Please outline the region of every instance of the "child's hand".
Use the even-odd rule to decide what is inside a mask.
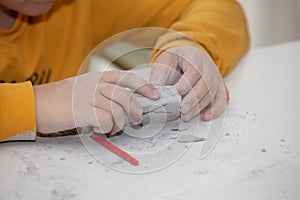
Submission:
[[[175,47],[167,50],[160,54],[153,65],[151,75],[151,81],[157,83],[165,85],[175,85],[180,95],[184,96],[181,106],[181,116],[184,121],[188,121],[194,118],[199,112],[203,111],[202,119],[208,121],[217,117],[223,112],[229,100],[229,95],[228,90],[215,64],[208,54],[201,49],[189,46],[182,47]]]
[[[54,133],[58,131],[66,130],[78,127],[83,127],[92,126],[96,132],[114,134],[122,129],[124,125],[124,117],[125,111],[133,123],[139,124],[142,120],[142,107],[138,101],[132,96],[130,91],[124,87],[127,87],[136,91],[149,98],[154,99],[159,98],[159,91],[153,85],[149,84],[144,80],[129,72],[121,71],[111,71],[99,73],[90,73],[60,81],[34,87],[36,105],[37,121],[37,131],[41,133]]]

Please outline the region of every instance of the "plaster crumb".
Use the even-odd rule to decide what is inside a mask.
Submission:
[[[177,141],[180,143],[192,143],[196,142],[205,141],[205,138],[201,138],[193,135],[182,135]]]
[[[287,194],[287,191],[285,190],[284,189],[283,194]]]

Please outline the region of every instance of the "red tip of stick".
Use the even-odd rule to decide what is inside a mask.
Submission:
[[[139,164],[138,160],[137,160],[118,147],[105,138],[94,134],[90,136],[91,138],[104,147],[120,157],[127,161],[131,164],[135,166],[137,166]]]

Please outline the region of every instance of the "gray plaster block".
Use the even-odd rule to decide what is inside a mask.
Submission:
[[[126,127],[130,127],[136,130],[140,128],[141,127],[167,123],[165,122],[169,121],[174,120],[180,117],[180,111],[181,97],[174,86],[156,86],[158,90],[159,90],[161,95],[159,99],[155,100],[152,100],[145,97],[140,94],[136,93],[133,94],[134,97],[136,97],[143,107],[143,120],[142,124],[138,125],[134,125],[127,117],[125,122],[125,129],[127,128]]]

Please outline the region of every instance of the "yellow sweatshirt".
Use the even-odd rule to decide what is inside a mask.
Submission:
[[[55,81],[76,75],[82,61],[93,48],[102,41],[113,35],[126,30],[139,27],[160,27],[169,28],[186,34],[202,45],[215,61],[222,75],[226,75],[231,70],[248,48],[249,44],[249,38],[244,14],[239,4],[234,0],[122,0],[75,0],[71,1],[56,1],[50,11],[40,17],[30,17],[19,14],[13,27],[9,30],[0,30],[0,141],[23,140],[35,140],[36,136],[35,131],[36,124],[35,109],[35,103],[32,85],[41,84]],[[158,48],[165,49],[176,46],[198,45],[186,39],[178,38],[170,33],[160,38],[157,44]],[[160,52],[154,52],[153,57],[157,56]]]

